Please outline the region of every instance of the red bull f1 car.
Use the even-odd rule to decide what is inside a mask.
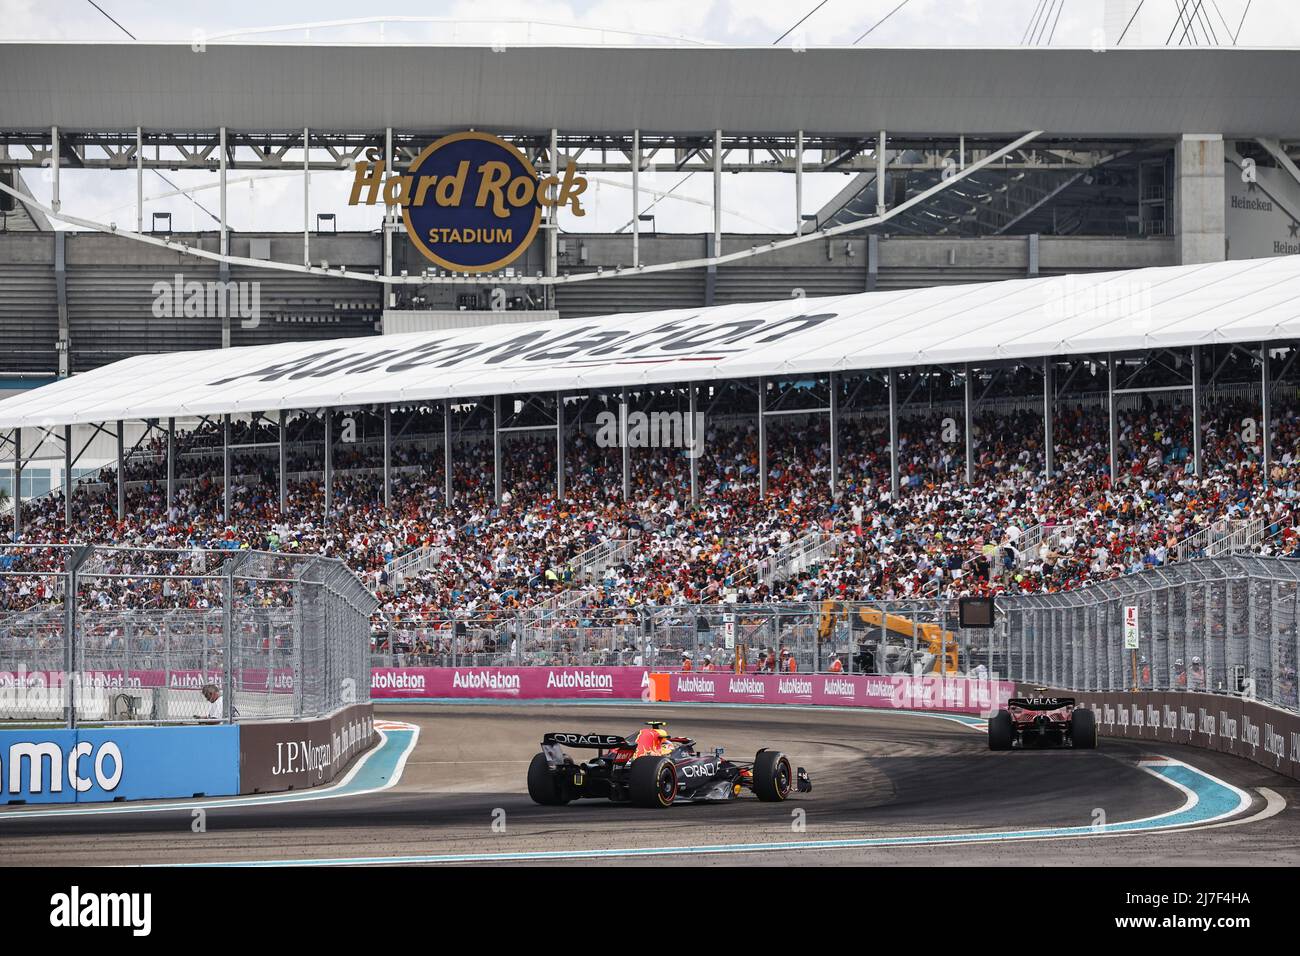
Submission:
[[[1007,709],[998,711],[988,722],[989,749],[994,750],[1028,749],[1038,747],[1070,747],[1076,749],[1094,749],[1097,745],[1097,728],[1094,711],[1078,707],[1074,698],[1064,697],[1034,696],[1008,699]]]
[[[540,752],[533,757],[527,773],[528,794],[538,805],[559,806],[580,798],[599,798],[649,808],[664,808],[676,803],[734,800],[748,790],[762,801],[784,801],[793,792],[811,792],[811,781],[803,767],[794,768],[788,757],[779,751],[760,749],[751,763],[724,759],[722,747],[701,754],[691,738],[669,736],[662,722],[652,721],[642,730],[627,737],[607,734],[556,732],[544,733]],[[596,757],[576,763],[564,748],[597,750]]]

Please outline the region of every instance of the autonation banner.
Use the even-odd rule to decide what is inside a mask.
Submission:
[[[376,668],[372,672],[371,699],[452,698],[543,699],[641,699],[648,684],[648,669],[643,667],[535,667]]]
[[[0,730],[0,795],[6,803],[67,803],[179,797],[231,795],[239,792],[239,727],[225,725],[164,728],[155,727],[61,730]]]
[[[1014,694],[1014,682],[949,677],[896,675],[881,676],[816,674],[761,675],[714,672],[710,673],[675,673],[668,675],[669,699],[673,701],[700,702],[832,705],[943,711],[982,714],[999,708]]]

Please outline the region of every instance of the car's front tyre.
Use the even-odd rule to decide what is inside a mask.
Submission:
[[[769,802],[779,802],[787,799],[794,784],[794,772],[789,760],[782,752],[763,750],[756,754],[753,770],[753,791],[760,801]]]

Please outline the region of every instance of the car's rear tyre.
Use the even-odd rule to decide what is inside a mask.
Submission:
[[[782,752],[763,750],[756,754],[753,770],[753,791],[760,801],[771,802],[783,801],[787,799],[794,785],[794,772],[789,760]]]
[[[637,806],[649,808],[663,808],[671,805],[676,797],[678,788],[678,780],[675,765],[669,757],[644,756],[634,760],[629,771],[629,796],[632,803]]]
[[[1071,722],[1071,742],[1073,747],[1077,749],[1096,749],[1098,741],[1098,735],[1095,714],[1091,709],[1076,708],[1072,713]]]
[[[1001,710],[988,720],[988,741],[990,750],[998,751],[1011,750],[1014,734],[1012,720],[1008,711]]]
[[[558,806],[567,804],[569,800],[565,792],[566,788],[560,775],[551,771],[544,753],[536,753],[530,763],[527,774],[528,795],[537,803],[546,806]]]

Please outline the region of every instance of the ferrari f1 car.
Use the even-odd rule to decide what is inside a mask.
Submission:
[[[760,801],[783,801],[793,792],[811,792],[811,781],[803,767],[795,768],[787,756],[779,751],[760,749],[751,763],[724,759],[722,747],[700,754],[691,738],[669,736],[662,721],[650,721],[644,729],[627,737],[607,734],[556,732],[544,733],[540,752],[532,758],[527,775],[528,794],[538,805],[559,806],[581,798],[602,798],[643,807],[660,808],[677,803],[733,800],[750,790]],[[564,748],[596,750],[595,757],[576,763]]]
[[[1036,696],[1008,700],[1007,709],[998,711],[988,722],[989,749],[994,750],[1009,750],[1018,745],[1022,749],[1038,747],[1067,746],[1077,749],[1092,749],[1097,747],[1097,729],[1094,711],[1078,707],[1074,698]]]

